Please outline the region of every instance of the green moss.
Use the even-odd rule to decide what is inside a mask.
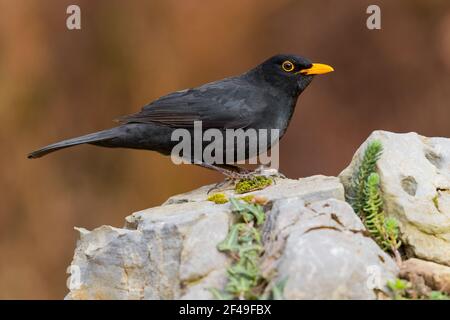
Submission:
[[[227,196],[223,193],[216,193],[211,195],[206,199],[209,201],[211,201],[217,204],[223,204],[228,202],[228,200]]]
[[[255,176],[248,179],[244,179],[239,181],[236,185],[235,187],[235,191],[237,194],[241,194],[246,193],[257,190],[263,189],[271,185],[273,182],[272,178],[267,177],[263,176]]]
[[[248,195],[246,196],[240,197],[239,199],[244,201],[248,203],[252,203],[253,200],[255,196],[253,195]]]

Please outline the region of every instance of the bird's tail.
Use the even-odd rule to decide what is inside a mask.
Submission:
[[[31,152],[28,156],[29,159],[33,159],[41,157],[49,153],[62,149],[77,145],[88,143],[94,143],[103,141],[111,139],[117,137],[117,132],[114,127],[113,129],[106,130],[93,133],[78,137],[58,142],[44,147],[38,150]]]

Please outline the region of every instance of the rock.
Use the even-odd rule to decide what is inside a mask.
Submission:
[[[450,295],[450,267],[439,264],[433,262],[412,258],[408,260],[403,262],[400,271],[400,277],[401,277],[410,281],[413,283],[421,282],[423,281],[427,286],[433,290],[444,292]]]
[[[380,176],[381,182],[380,186],[383,194],[385,212],[389,216],[393,216],[399,221],[402,241],[405,245],[409,255],[444,264],[450,265],[450,139],[440,138],[427,138],[414,133],[399,134],[382,131],[374,131],[357,151],[351,163],[340,175],[341,180],[347,190],[350,186],[351,177],[356,172],[358,164],[367,145],[371,141],[376,139],[382,142],[384,151],[377,163],[377,171]]]
[[[225,270],[227,266],[227,257],[216,249],[216,244],[226,237],[231,214],[226,205],[216,205],[210,202],[204,201],[157,207],[138,212],[127,218],[126,229],[121,229],[104,226],[91,231],[80,232],[80,238],[72,265],[78,267],[80,272],[80,283],[67,298],[110,299],[171,299],[178,298],[184,293],[182,287],[199,281],[215,270]],[[195,290],[199,297],[203,294],[198,293],[200,289],[197,285]],[[225,279],[224,272],[222,278]]]
[[[301,197],[306,201],[310,202],[323,199],[334,198],[344,200],[344,188],[337,177],[330,177],[319,175],[309,177],[296,180],[290,179],[277,179],[275,184],[268,188],[244,194],[245,195],[252,194],[256,196],[264,196],[270,201],[292,197]],[[207,191],[213,186],[205,186],[190,192],[174,196],[168,199],[163,205],[190,202],[204,201],[207,197]],[[231,190],[222,191],[228,196],[234,196],[234,192]]]
[[[289,299],[376,299],[378,290],[387,292],[385,285],[388,280],[394,279],[397,272],[397,267],[389,255],[383,252],[371,238],[366,234],[364,226],[348,204],[340,200],[332,199],[305,204],[303,200],[296,198],[292,198],[287,201],[276,200],[272,209],[268,214],[269,220],[265,226],[264,239],[266,251],[263,261],[264,274],[277,273],[276,281],[288,280],[284,290],[284,298]]]
[[[208,196],[206,192],[212,186],[207,186],[197,190],[170,198],[164,205],[138,212],[126,218],[125,229],[103,226],[91,231],[79,228],[80,236],[71,266],[70,289],[67,299],[212,299],[211,288],[223,289],[227,281],[227,268],[231,262],[228,256],[218,251],[216,245],[226,237],[233,218],[229,203],[219,205],[206,200]],[[338,178],[333,177],[315,176],[298,180],[282,179],[266,189],[251,193],[269,199],[267,207],[267,220],[263,230],[265,253],[261,265],[263,272],[274,279],[268,286],[274,286],[280,279],[289,278],[285,291],[286,298],[338,298],[373,299],[375,295],[372,284],[374,278],[382,291],[387,278],[394,278],[397,271],[391,258],[381,251],[371,239],[365,235],[363,226],[350,207],[344,202],[344,189]],[[233,196],[233,191],[227,191],[228,196]]]

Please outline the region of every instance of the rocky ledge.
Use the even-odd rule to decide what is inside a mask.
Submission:
[[[391,295],[386,284],[400,276],[410,279],[422,279],[427,287],[445,292],[450,291],[450,147],[450,139],[422,137],[414,133],[399,134],[376,130],[356,153],[350,165],[337,177],[315,176],[299,179],[276,179],[272,185],[264,189],[248,193],[265,200],[264,210],[266,219],[261,229],[262,254],[259,263],[261,272],[267,280],[266,286],[272,287],[286,279],[282,294],[284,299],[374,299]],[[80,235],[70,269],[69,292],[65,299],[214,299],[212,289],[222,290],[227,282],[227,270],[233,262],[233,258],[217,249],[218,244],[226,238],[235,218],[231,203],[218,204],[208,200],[209,185],[196,190],[170,198],[160,206],[137,212],[127,217],[123,229],[105,225],[91,231],[76,227]],[[403,259],[415,258],[399,266],[373,239],[358,216],[346,201],[345,193],[350,187],[367,144],[374,140],[381,141],[384,151],[376,164],[384,205],[384,213],[398,220]],[[239,197],[232,189],[225,192],[226,198]]]

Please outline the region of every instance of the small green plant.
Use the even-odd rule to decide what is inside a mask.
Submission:
[[[259,299],[263,296],[264,290],[268,282],[262,275],[259,266],[260,258],[263,252],[259,227],[261,227],[265,220],[265,214],[262,208],[259,204],[249,203],[239,199],[233,198],[229,199],[236,217],[236,221],[231,227],[226,239],[219,243],[217,247],[219,251],[226,252],[233,258],[234,262],[227,270],[228,280],[224,292],[220,292],[216,289],[212,289],[213,295],[219,299]],[[280,288],[275,286],[270,296],[280,296]]]
[[[418,287],[416,283],[416,285],[406,280],[397,278],[395,280],[387,282],[387,286],[391,293],[393,299],[398,300],[418,299],[429,300],[450,300],[450,298],[447,294],[440,291],[433,291],[427,292],[427,290],[420,289],[421,286]]]
[[[385,218],[385,215],[383,211],[383,204],[379,189],[379,177],[377,173],[371,173],[368,178],[366,183],[364,192],[365,196],[365,203],[362,211],[364,214],[362,218],[367,229],[383,250],[395,253],[398,248],[400,247],[401,243],[398,239],[398,224],[396,220],[392,218]]]
[[[240,197],[238,199],[247,202],[245,203],[254,204],[265,205],[268,201],[267,197],[261,196],[256,196],[252,194]],[[222,193],[214,193],[207,198],[207,200],[213,202],[217,204],[223,204],[229,202],[229,200],[226,194]]]
[[[380,189],[380,178],[376,171],[376,163],[380,157],[383,149],[380,141],[374,140],[368,144],[358,169],[352,180],[351,187],[347,193],[347,200],[352,206],[355,211],[360,217],[371,235],[381,248],[386,251],[391,251],[394,255],[398,263],[401,263],[401,257],[398,250],[401,244],[398,238],[399,234],[398,222],[393,218],[386,218],[383,208],[383,202]]]
[[[402,279],[396,278],[395,280],[387,282],[387,286],[392,293],[395,300],[402,300],[409,299],[408,289],[412,287],[410,283],[407,281]]]
[[[381,142],[377,140],[373,140],[375,141],[370,142],[366,148],[358,169],[352,179],[352,185],[347,195],[347,200],[352,206],[355,212],[359,215],[366,203],[366,197],[365,193],[366,185],[367,180],[371,173],[375,172],[376,163],[381,156],[383,149]]]
[[[266,290],[262,296],[261,295],[260,300],[282,300],[284,299],[283,292],[288,279],[286,278],[285,278],[275,284],[270,290]]]
[[[429,299],[432,300],[450,300],[450,296],[445,293],[438,291],[432,291],[429,295]]]
[[[235,191],[237,194],[241,194],[257,190],[263,189],[269,186],[273,183],[273,179],[269,177],[261,176],[254,176],[250,178],[238,181],[235,187]]]

